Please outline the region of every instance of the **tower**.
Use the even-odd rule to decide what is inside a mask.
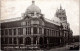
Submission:
[[[60,8],[56,10],[56,12],[55,16],[60,19],[60,22],[63,23],[63,22],[67,23],[67,18],[66,13],[64,8],[63,10],[61,5],[60,4]]]
[[[60,4],[60,8],[56,10],[56,12],[55,17],[59,18],[60,22],[63,26],[64,29],[68,29],[69,27],[69,23],[67,23],[67,18],[65,9],[62,9],[62,6]]]

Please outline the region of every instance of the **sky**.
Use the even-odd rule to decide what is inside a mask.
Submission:
[[[55,14],[57,9],[61,7],[60,6],[61,4],[62,8],[66,10],[67,20],[70,24],[70,28],[72,29],[73,33],[73,35],[79,35],[79,0],[34,0],[36,5],[41,9],[42,15],[43,13],[45,18],[53,20],[55,16],[54,17]],[[1,19],[0,20],[2,20],[14,18],[22,17],[22,15],[26,12],[28,7],[32,4],[32,0],[1,0]]]

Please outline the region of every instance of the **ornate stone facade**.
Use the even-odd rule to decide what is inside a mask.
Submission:
[[[57,46],[65,44],[72,42],[70,41],[73,33],[72,32],[69,26],[69,23],[67,23],[67,19],[66,14],[64,11],[62,8],[58,9],[58,11],[56,13],[56,17],[60,19],[61,22],[57,22],[50,20],[49,20],[45,18],[44,17],[42,13],[41,12],[40,8],[36,6],[34,1],[32,1],[32,5],[28,7],[26,12],[24,14],[23,19],[17,20],[18,21],[13,21],[5,22],[1,23],[1,43],[2,49],[11,47],[15,47],[13,48],[17,47],[21,48],[23,47],[27,48],[25,47],[40,47],[40,48],[44,47],[48,47]],[[60,17],[59,13],[60,14],[61,14],[63,10],[64,13],[61,15],[64,15],[64,14],[66,15],[62,17],[62,16]]]

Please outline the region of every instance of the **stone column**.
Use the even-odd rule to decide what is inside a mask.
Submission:
[[[37,38],[37,39],[39,45],[39,39],[40,37]]]
[[[26,28],[24,26],[23,31],[23,37],[24,35],[23,40],[23,44],[25,44],[25,38],[26,32]]]
[[[13,36],[12,39],[12,44],[14,44],[13,41]]]
[[[12,28],[12,37],[13,35],[14,37],[14,33]],[[12,45],[13,43],[13,37],[12,38]]]
[[[33,45],[33,37],[31,37],[31,45]]]
[[[16,30],[16,35],[18,36],[18,28]],[[18,44],[18,37],[17,37],[16,36],[17,42],[17,46]]]
[[[38,41],[36,37],[36,46],[38,43]]]
[[[39,26],[37,29],[37,34],[39,34]]]
[[[26,28],[24,26],[23,31],[23,35],[26,35]]]

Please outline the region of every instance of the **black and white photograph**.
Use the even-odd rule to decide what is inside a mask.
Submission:
[[[0,7],[1,11],[0,16],[0,51],[79,51],[80,46],[79,37],[80,37],[79,32],[79,0],[2,0],[0,1],[1,6]]]

